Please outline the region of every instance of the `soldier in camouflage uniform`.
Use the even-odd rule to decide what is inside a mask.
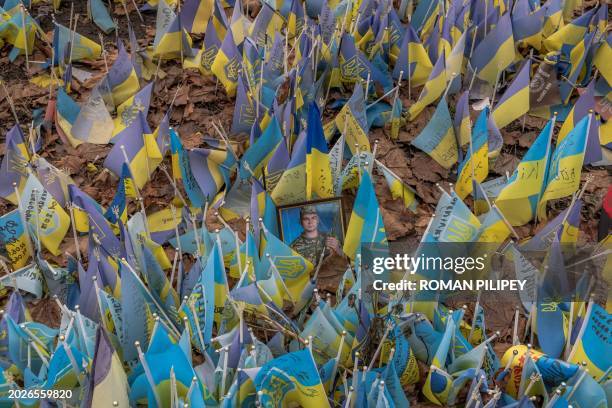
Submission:
[[[300,220],[303,230],[302,234],[292,242],[290,246],[293,249],[316,266],[319,262],[323,251],[325,251],[325,258],[333,253],[342,254],[337,237],[324,233],[318,230],[319,220],[318,214],[313,206],[304,206],[300,212]]]

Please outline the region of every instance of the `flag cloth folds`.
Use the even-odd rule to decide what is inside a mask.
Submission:
[[[515,57],[515,45],[513,35],[510,13],[506,13],[505,15],[501,16],[497,24],[478,45],[475,49],[470,63],[473,70],[477,70],[477,76],[492,85],[496,82],[498,75],[514,61]]]
[[[88,15],[91,20],[100,28],[100,30],[107,34],[116,29],[116,25],[110,16],[109,11],[101,0],[88,0],[87,7]]]
[[[148,180],[149,177],[163,159],[159,147],[155,138],[146,121],[146,118],[142,112],[137,112],[137,122],[133,122],[116,140],[115,144],[110,152],[104,162],[105,167],[109,169],[119,176],[122,174],[122,168],[124,163],[128,165],[133,179],[140,190]]]
[[[71,58],[70,61],[91,60],[96,60],[101,56],[102,50],[101,46],[97,43],[79,34],[60,24],[56,23],[53,38],[54,56],[55,58],[54,65],[56,65],[66,57]],[[70,43],[72,38],[74,38],[74,45],[71,47]],[[72,47],[72,52],[69,51]]]
[[[180,13],[181,23],[187,32],[195,34],[204,34],[207,28],[209,20],[213,10],[214,4],[214,0],[186,0],[182,6]]]
[[[108,111],[101,93],[99,87],[95,87],[92,91],[88,99],[81,107],[76,119],[72,125],[71,132],[72,136],[83,142],[95,144],[108,144],[113,137],[114,123],[113,119]]]
[[[24,136],[18,125],[16,125],[10,129],[5,138],[5,151],[0,168],[0,196],[17,205],[18,200],[13,184],[16,184],[18,190],[22,191],[28,178],[28,173],[30,156],[24,140]]]
[[[529,149],[504,187],[500,192],[495,202],[496,205],[504,215],[511,225],[516,226],[524,225],[534,218],[538,202],[543,192],[547,178],[548,166],[552,150],[550,145],[554,124],[553,120],[550,120]]]
[[[493,110],[491,115],[497,127],[502,128],[514,120],[520,117],[528,112],[530,107],[529,105],[530,97],[529,90],[530,78],[531,60],[527,59],[511,83],[502,96]]]
[[[121,362],[111,343],[105,330],[98,326],[94,358],[92,365],[92,369],[91,373],[92,379],[89,383],[89,387],[86,399],[88,406],[97,406],[102,405],[110,400],[117,403],[117,406],[123,406],[127,407],[129,404],[127,378]]]
[[[260,368],[254,380],[254,384],[258,392],[262,406],[269,408],[284,406],[290,406],[292,402],[305,406],[330,407],[326,393],[320,378],[310,350],[307,348],[300,351],[289,353],[268,362]]]
[[[547,219],[546,209],[546,205],[549,200],[556,199],[571,195],[578,190],[580,182],[580,177],[584,160],[588,130],[591,118],[585,116],[570,133],[557,147],[552,156],[546,180],[546,186],[538,205],[537,212],[538,218],[543,220]]]
[[[471,145],[465,158],[459,167],[458,174],[459,174],[455,190],[460,198],[463,199],[472,192],[473,186],[472,180],[475,180],[479,183],[483,182],[488,175],[489,170],[488,155],[489,151],[488,138],[489,132],[488,128],[489,110],[487,106],[480,114],[476,122],[472,131]]]
[[[439,57],[430,74],[421,92],[417,101],[409,107],[408,113],[409,115],[409,120],[413,120],[430,104],[439,98],[445,90],[446,80],[445,53],[443,52]]]
[[[453,120],[453,124],[455,128],[455,134],[457,138],[457,141],[460,146],[464,146],[470,142],[470,135],[472,131],[472,122],[470,119],[470,104],[469,91],[465,90],[461,95],[455,106],[455,116]]]
[[[21,197],[20,207],[24,213],[25,220],[29,227],[31,237],[36,237],[52,254],[57,255],[61,254],[60,247],[63,239],[67,232],[70,225],[70,218],[61,206],[43,186],[34,174],[30,174],[24,187]]]
[[[192,56],[192,40],[181,22],[181,14],[177,16],[169,5],[163,0],[159,0],[157,11],[156,24],[156,31],[153,46],[153,56],[161,58],[169,58],[180,57],[182,61],[185,56]]]
[[[446,321],[446,327],[441,340],[433,357],[423,389],[423,393],[429,401],[437,405],[441,405],[445,404],[452,385],[452,378],[445,370],[446,362],[452,339],[455,328],[455,320],[449,316]]]
[[[451,168],[458,160],[458,149],[453,124],[445,97],[439,103],[431,119],[420,133],[411,143],[411,144],[425,152],[433,158],[438,164],[447,169]]]
[[[607,342],[609,339],[609,334],[612,329],[612,315],[603,308],[597,304],[593,304],[590,312],[583,322],[575,344],[575,350],[569,360],[577,364],[586,362],[590,375],[596,378],[601,378],[606,370],[612,366],[612,355],[609,353],[603,353],[600,351],[605,350]]]
[[[401,198],[405,207],[415,213],[417,208],[418,203],[416,197],[416,191],[405,183],[389,169],[377,160],[376,162],[377,166],[383,174],[391,193],[393,199]]]
[[[111,67],[106,77],[106,80],[112,93],[112,99],[115,106],[120,105],[133,95],[137,93],[140,87],[137,73],[131,60],[125,49],[122,41],[119,41],[117,58]]]
[[[29,239],[23,226],[22,219],[18,209],[16,209],[0,217],[0,243],[6,250],[9,259],[14,269],[16,270],[23,267],[27,264],[29,258],[28,241]]]
[[[310,280],[310,272],[314,269],[314,265],[307,259],[302,256],[296,251],[282,241],[269,231],[264,229],[264,233],[265,245],[263,251],[265,258],[262,259],[262,267],[265,271],[273,268],[278,271],[288,290],[289,300],[295,303],[299,301],[305,288]],[[266,257],[268,253],[271,257]]]
[[[319,109],[315,102],[311,102],[309,106],[306,134],[306,197],[309,201],[314,198],[328,198],[333,196],[334,192],[327,143],[323,131]]]
[[[233,97],[235,94],[240,70],[242,66],[241,62],[242,58],[238,50],[231,30],[228,30],[222,43],[221,47],[218,51],[210,69],[223,85],[226,89],[227,95]]]
[[[352,154],[356,154],[356,144],[360,152],[370,151],[370,144],[367,136],[368,132],[364,91],[360,83],[356,82],[352,96],[343,107],[335,119],[336,126],[344,136],[347,144]]]
[[[356,255],[361,252],[361,243],[371,243],[383,245],[387,244],[386,234],[381,212],[369,172],[362,170],[361,179],[359,187],[347,229],[346,235],[346,239],[343,246],[343,251],[349,258],[354,259]]]

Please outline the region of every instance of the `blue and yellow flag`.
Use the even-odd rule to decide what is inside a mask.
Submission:
[[[343,251],[349,258],[354,259],[356,255],[361,252],[361,243],[372,243],[387,246],[387,238],[381,212],[369,172],[363,170],[361,176],[361,180],[347,229],[345,241],[343,247]]]
[[[37,24],[27,12],[20,1],[19,6],[14,7],[15,12],[13,14],[10,10],[0,18],[0,38],[13,45],[12,50],[8,53],[9,61],[13,62],[19,55],[25,55],[27,49],[28,56],[34,53],[34,43],[37,26]],[[5,22],[5,16],[8,17]],[[8,7],[8,3],[4,7]]]
[[[497,24],[478,45],[475,49],[470,63],[473,70],[477,70],[477,76],[492,85],[496,82],[498,75],[514,61],[515,57],[515,45],[513,35],[510,13],[506,13],[505,15],[501,16]]]
[[[82,105],[74,123],[72,124],[71,131],[72,136],[80,141],[95,144],[108,144],[113,136],[114,122],[106,106],[102,95],[100,91],[100,86],[96,86],[92,91],[88,100]]]
[[[117,402],[119,406],[129,406],[128,389],[128,382],[121,361],[113,347],[105,330],[99,327],[97,333],[94,357],[91,368],[91,374],[94,381],[90,381],[86,396],[86,405],[95,406],[102,404],[112,396],[112,400]]]
[[[181,14],[177,16],[169,5],[163,0],[159,0],[157,11],[156,26],[156,32],[153,44],[153,56],[161,58],[171,58],[188,56],[192,56],[192,40],[181,22]]]
[[[441,5],[439,1],[435,0],[429,0],[425,1],[420,1],[412,15],[409,26],[422,35],[429,33],[432,29],[436,21],[436,17],[440,14],[440,9]]]
[[[0,244],[4,247],[14,269],[15,270],[22,268],[27,264],[29,257],[28,241],[29,239],[23,226],[22,218],[18,210],[16,209],[0,217]]]
[[[279,124],[275,114],[264,132],[249,149],[245,152],[240,161],[240,165],[239,174],[242,179],[249,179],[254,175],[259,176],[263,170],[268,161],[283,138]]]
[[[445,331],[433,357],[429,371],[422,391],[429,401],[437,405],[443,405],[447,402],[448,395],[452,385],[452,378],[445,370],[448,353],[450,348],[453,335],[455,332],[455,320],[452,318],[447,318]]]
[[[212,14],[214,4],[214,0],[186,0],[180,9],[181,23],[187,32],[195,34],[202,34],[206,32],[209,20]]]
[[[596,33],[592,32],[593,33],[587,33],[569,52],[569,61],[570,65],[568,70],[565,74],[567,80],[560,83],[560,89],[562,102],[567,104],[572,95],[576,84],[582,84],[585,78],[589,79],[590,67],[591,61],[587,61],[587,57],[589,60],[593,57],[588,56],[592,53],[591,49]],[[583,67],[585,63],[588,63],[586,74],[583,74]]]
[[[61,252],[59,248],[63,239],[67,232],[70,225],[70,218],[60,205],[33,174],[30,174],[21,194],[21,200],[20,207],[24,213],[25,220],[28,225],[31,237],[35,238],[43,245],[54,255],[59,255]],[[36,212],[31,210],[37,208]]]
[[[70,200],[74,208],[74,216],[75,226],[78,232],[94,234],[90,238],[100,241],[101,246],[110,255],[118,257],[121,253],[120,243],[108,222],[104,216],[102,207],[93,199],[76,187],[77,186],[73,184],[68,186],[69,192]]]
[[[243,273],[246,271],[249,281],[244,282],[243,285],[247,284],[255,279],[255,271],[260,268],[260,264],[259,251],[254,237],[251,231],[248,231],[245,241],[240,246],[238,252],[235,252],[229,264],[229,275],[236,279],[241,279]]]
[[[13,184],[16,184],[18,190],[22,191],[27,181],[30,157],[23,134],[18,125],[14,125],[6,135],[5,151],[0,168],[0,196],[16,205],[18,201]]]
[[[464,146],[470,142],[471,128],[470,110],[469,103],[469,92],[467,89],[459,98],[455,107],[455,114],[453,123],[458,144]]]
[[[575,346],[575,350],[569,361],[578,364],[586,362],[590,375],[596,378],[601,378],[604,374],[612,365],[612,356],[608,353],[600,352],[606,348],[606,337],[604,333],[609,333],[612,328],[612,315],[598,304],[593,304],[591,310],[589,310],[585,321],[583,321]]]
[[[120,177],[122,173],[122,168],[124,163],[128,164],[133,179],[139,189],[142,188],[162,160],[162,156],[157,142],[146,121],[146,116],[141,112],[137,112],[137,121],[132,124],[116,138],[115,143],[104,162],[104,166]]]
[[[211,70],[223,85],[225,88],[228,96],[234,96],[236,92],[237,82],[238,82],[239,72],[242,67],[242,57],[238,50],[231,30],[228,30],[222,43],[221,47],[218,51],[214,61],[211,66]]]
[[[490,204],[489,199],[486,192],[480,183],[473,179],[472,181],[473,185],[472,194],[474,205],[474,214],[478,216],[487,213],[490,209]]]
[[[459,176],[457,181],[456,188],[457,195],[463,199],[472,192],[473,187],[472,180],[473,179],[480,183],[484,181],[488,175],[489,169],[488,156],[489,150],[488,137],[489,133],[488,128],[488,123],[489,109],[487,106],[480,114],[476,122],[472,131],[471,145],[465,158],[459,167],[458,172]]]
[[[505,216],[511,225],[516,226],[524,225],[534,218],[538,202],[543,192],[547,178],[547,170],[552,150],[550,145],[554,124],[553,120],[550,120],[523,158],[495,201],[496,205]]]
[[[564,48],[570,48],[578,44],[586,35],[588,31],[590,22],[595,14],[596,8],[592,8],[563,27],[559,28],[544,39],[543,44],[548,51],[560,51]]]
[[[113,224],[117,224],[120,221],[125,224],[127,223],[127,213],[126,178],[131,178],[131,174],[126,163],[124,163],[122,167],[122,171],[115,195],[111,203],[108,207],[104,215],[109,222]]]
[[[316,198],[328,198],[334,196],[334,190],[328,153],[328,146],[323,131],[319,109],[315,102],[311,102],[309,106],[308,117],[306,132],[306,198],[309,200]]]
[[[254,380],[255,387],[260,393],[259,398],[264,407],[282,406],[289,406],[294,403],[304,406],[330,407],[329,402],[315,363],[309,349],[307,348],[300,351],[285,354],[264,364],[259,370]]]
[[[530,76],[531,60],[527,59],[513,80],[493,109],[491,115],[493,120],[498,128],[502,128],[514,120],[526,114],[529,110],[530,92],[529,93]]]
[[[552,156],[547,176],[546,185],[545,189],[539,201],[537,210],[538,218],[543,220],[547,219],[546,209],[546,205],[549,200],[561,198],[571,195],[577,191],[580,183],[580,177],[584,160],[590,117],[584,117],[576,126],[562,141],[555,150]]]
[[[250,208],[252,220],[257,220],[262,217],[263,225],[273,234],[278,235],[278,223],[276,215],[276,206],[270,195],[257,180],[253,180],[251,194],[251,201]],[[255,240],[259,248],[260,228],[259,222],[253,224],[253,228]]]
[[[211,149],[196,148],[188,151],[189,161],[193,175],[204,195],[212,199],[221,189],[225,185],[229,187],[230,183],[230,174],[233,167],[227,166],[223,162],[233,160],[233,156],[227,152]],[[225,155],[227,160],[221,160],[221,163],[217,162]]]
[[[443,93],[445,89],[447,76],[446,77],[445,54],[444,51],[438,59],[431,72],[421,92],[417,101],[409,107],[408,113],[409,115],[409,120],[413,120],[430,104],[439,98]]]
[[[205,196],[203,192],[200,188],[191,166],[190,157],[184,148],[179,135],[174,129],[170,129],[170,142],[173,178],[177,180],[181,180],[188,197],[193,207],[199,208],[204,206],[205,202],[213,199],[213,196]]]
[[[545,14],[543,27],[542,34],[545,39],[562,27],[564,23],[563,18],[563,8],[565,1],[561,0],[549,0],[541,7],[546,10]]]
[[[118,54],[106,77],[106,80],[112,93],[112,99],[115,106],[119,105],[138,92],[140,88],[138,76],[130,57],[126,51],[122,41],[119,41],[118,46]]]
[[[582,119],[588,115],[589,111],[595,107],[595,81],[591,81],[580,96],[575,102],[571,110],[562,125],[557,136],[556,146],[558,146],[561,142]]]
[[[506,225],[506,221],[503,216],[494,204],[491,209],[486,215],[476,236],[476,242],[481,243],[502,244],[511,233],[511,229]]]
[[[202,48],[194,58],[194,62],[197,66],[200,72],[205,75],[212,75],[211,67],[216,57],[218,52],[221,47],[222,43],[220,38],[224,36],[227,30],[226,26],[221,23],[218,24],[223,28],[221,36],[213,22],[213,16],[211,16],[208,22],[203,43],[202,44]],[[185,66],[186,68],[190,67],[190,59],[185,59]]]
[[[90,60],[97,60],[101,55],[102,49],[99,44],[77,33],[75,33],[68,28],[62,25],[56,23],[53,37],[54,55],[55,58],[54,65],[58,65],[59,61],[70,57],[70,49],[72,49],[71,61]],[[74,39],[74,44],[71,48],[70,42],[73,37]]]
[[[344,136],[347,144],[352,154],[356,154],[357,150],[355,145],[358,145],[359,152],[370,151],[370,144],[367,136],[368,130],[365,102],[364,91],[360,83],[356,83],[352,95],[335,119],[336,126]]]
[[[263,2],[260,10],[252,25],[251,25],[249,34],[258,46],[264,46],[268,40],[274,38],[276,32],[280,32],[284,23],[283,18],[269,3]]]
[[[84,142],[72,136],[72,125],[75,123],[80,111],[80,107],[66,92],[63,88],[58,88],[57,93],[57,97],[55,113],[55,123],[57,132],[65,143],[69,143],[72,147],[76,147]]]
[[[438,164],[447,169],[451,168],[458,160],[458,148],[453,125],[446,98],[440,99],[440,101],[431,119],[420,133],[410,144],[422,150],[434,159]]]
[[[117,107],[117,113],[114,122],[113,139],[110,143],[115,143],[118,138],[125,132],[130,133],[135,131],[129,129],[134,125],[137,129],[140,127],[139,118],[139,113],[142,113],[146,119],[150,105],[151,95],[153,87],[153,83],[149,83],[135,94],[126,99],[122,104]]]
[[[377,160],[376,164],[383,174],[391,193],[392,199],[401,199],[405,207],[415,213],[417,208],[418,203],[416,197],[416,191],[411,187],[406,184],[396,175],[389,169]]]
[[[204,391],[207,386],[203,383],[195,385],[192,378],[197,378],[190,357],[186,353],[189,347],[185,343],[187,338],[184,334],[177,340],[169,334],[166,325],[157,322],[152,331],[152,335],[146,351],[141,357],[141,361],[134,369],[130,378],[130,404],[155,406],[160,407],[156,402],[156,397],[165,402],[172,400],[172,394],[178,401],[184,401],[188,405],[194,407],[204,407]],[[146,363],[147,367],[142,366]]]
[[[273,201],[278,205],[294,204],[306,200],[306,193],[305,189],[306,181],[306,135],[303,131],[294,144],[291,158],[285,169],[280,176],[270,195]]]
[[[291,0],[291,6],[287,20],[287,25],[288,35],[292,38],[296,37],[297,35],[301,34],[305,22],[304,17],[304,6],[300,0]]]
[[[314,269],[314,265],[292,248],[266,229],[263,228],[265,243],[262,253],[271,255],[262,259],[262,268],[266,270],[273,267],[278,271],[288,291],[289,300],[295,303],[300,299],[303,292],[310,279],[310,272]],[[272,262],[273,266],[269,264]]]

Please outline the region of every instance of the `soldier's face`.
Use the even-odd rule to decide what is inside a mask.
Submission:
[[[319,219],[317,214],[306,214],[302,216],[301,223],[303,228],[305,232],[313,232],[317,230],[318,226]]]

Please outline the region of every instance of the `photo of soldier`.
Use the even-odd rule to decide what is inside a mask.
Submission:
[[[316,266],[323,260],[333,255],[343,256],[342,247],[342,238],[343,228],[340,201],[329,201],[306,203],[288,208],[280,208],[280,221],[282,238],[293,249]]]

